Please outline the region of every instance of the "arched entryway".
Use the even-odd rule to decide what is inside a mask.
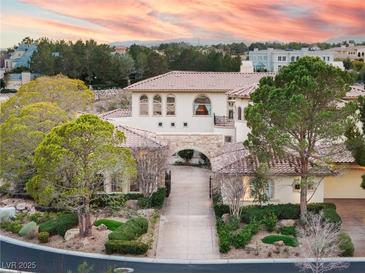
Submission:
[[[209,162],[208,157],[200,151],[192,149],[192,147],[184,147],[183,149],[173,152],[171,158],[176,160],[179,152],[187,149],[195,151],[186,153],[190,160],[185,164],[175,164],[170,158],[171,182],[172,182],[170,195],[167,200],[160,219],[160,228],[156,256],[159,258],[182,259],[212,259],[219,258],[214,215],[211,205],[211,200],[209,197],[209,178],[211,174],[211,170],[205,166],[199,166],[198,164],[201,159],[195,159],[203,154]],[[192,161],[194,158],[196,165]]]

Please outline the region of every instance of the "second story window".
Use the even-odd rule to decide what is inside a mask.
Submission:
[[[175,114],[175,96],[173,95],[169,95],[167,96],[166,107],[166,115],[169,115],[174,116]]]
[[[161,116],[162,114],[162,100],[161,96],[157,95],[156,94],[153,98],[153,115],[156,116]]]
[[[140,115],[148,115],[149,113],[149,106],[148,97],[146,95],[142,95],[140,98],[139,102],[140,106]]]
[[[211,113],[211,103],[209,98],[203,95],[199,95],[194,101],[193,109],[194,113],[194,115],[210,115]]]
[[[242,120],[242,108],[240,107],[238,107],[237,115],[237,119],[240,120]]]

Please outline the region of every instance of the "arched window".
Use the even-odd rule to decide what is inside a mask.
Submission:
[[[237,115],[237,119],[240,120],[242,120],[242,108],[240,107],[238,107]]]
[[[140,106],[140,115],[148,115],[149,113],[149,106],[148,97],[145,95],[141,95],[140,98],[139,102]]]
[[[166,115],[171,115],[171,116],[175,115],[175,96],[173,95],[169,95],[167,96],[166,109]]]
[[[156,116],[161,116],[162,114],[162,99],[160,95],[155,95],[153,98],[153,115]]]
[[[210,115],[211,113],[211,103],[209,98],[203,95],[199,95],[194,101],[193,112],[194,110],[194,115]]]

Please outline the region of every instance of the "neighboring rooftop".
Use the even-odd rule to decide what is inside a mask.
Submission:
[[[347,93],[345,99],[354,99],[360,96],[365,96],[365,92],[364,85],[353,85],[352,87],[351,85],[351,90]]]
[[[129,109],[117,109],[102,113],[99,116],[103,119],[115,118],[126,117],[130,117],[131,115],[131,110]]]
[[[229,72],[208,72],[186,71],[172,71],[167,73],[141,81],[126,87],[125,90],[136,91],[180,91],[189,92],[200,91],[223,92],[231,91],[243,88],[259,82],[262,77],[275,75],[272,73],[259,72],[251,73]]]

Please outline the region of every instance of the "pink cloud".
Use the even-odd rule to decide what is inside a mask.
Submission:
[[[107,1],[85,0],[23,0],[25,3],[69,17],[83,20],[100,26],[105,30],[84,30],[82,26],[49,20],[45,26],[41,25],[43,19],[33,19],[37,22],[36,26],[45,30],[62,29],[76,35],[108,41],[135,39],[147,40],[156,39],[188,38],[195,37],[206,39],[218,39],[224,37],[229,37],[237,39],[262,40],[303,41],[311,42],[320,41],[339,36],[348,35],[365,35],[365,0],[327,0],[317,1],[307,0],[289,1],[285,0],[281,1],[270,0],[252,1],[218,0],[213,1],[193,0],[182,1],[176,0],[138,0],[111,0]]]

